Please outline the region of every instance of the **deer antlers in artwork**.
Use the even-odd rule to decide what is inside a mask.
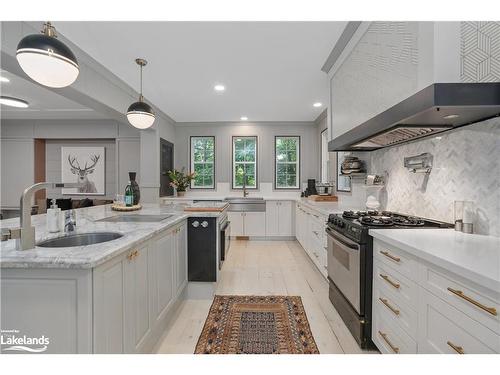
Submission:
[[[68,161],[72,169],[77,170],[81,172],[88,172],[95,167],[100,158],[100,155],[95,155],[90,156],[92,163],[90,166],[87,166],[87,162],[85,163],[85,167],[82,169],[79,164],[76,158],[77,157],[71,157],[71,155],[68,155]]]

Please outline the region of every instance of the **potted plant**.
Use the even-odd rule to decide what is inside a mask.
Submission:
[[[181,197],[185,195],[186,189],[190,186],[191,180],[195,177],[195,173],[189,173],[185,174],[184,172],[185,168],[182,168],[181,172],[175,169],[167,172],[167,174],[171,181],[170,184],[177,192],[177,195]]]

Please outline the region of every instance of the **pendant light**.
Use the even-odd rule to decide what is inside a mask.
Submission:
[[[139,129],[146,129],[152,126],[155,119],[155,115],[153,110],[151,106],[145,102],[142,93],[142,73],[143,67],[148,63],[145,59],[138,58],[134,61],[140,66],[140,92],[139,101],[136,102],[130,105],[127,112],[127,118],[131,125]]]
[[[35,81],[45,86],[56,88],[61,88],[71,85],[76,79],[79,73],[79,68],[77,60],[75,56],[72,52],[64,43],[57,39],[56,31],[50,22],[46,22],[43,29],[40,34],[32,34],[25,37],[18,43],[16,57],[21,67],[26,74]]]

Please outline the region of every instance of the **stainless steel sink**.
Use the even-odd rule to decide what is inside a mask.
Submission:
[[[85,246],[100,243],[107,242],[123,237],[123,235],[119,233],[113,232],[95,232],[93,233],[84,233],[65,236],[46,240],[38,244],[37,246],[42,247],[60,248],[61,247],[70,247]]]
[[[129,215],[117,215],[109,217],[104,218],[96,221],[101,222],[159,222],[164,220],[173,216],[172,214],[152,215],[142,215],[136,214],[132,215],[128,214]]]
[[[228,197],[224,199],[230,203],[228,211],[239,212],[266,212],[266,206],[265,202],[262,197]]]

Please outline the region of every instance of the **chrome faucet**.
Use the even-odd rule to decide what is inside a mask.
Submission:
[[[243,196],[244,198],[248,196],[249,194],[249,193],[246,188],[246,184],[247,178],[246,174],[244,171],[243,178]]]
[[[18,250],[25,250],[35,248],[35,228],[31,224],[31,204],[34,193],[40,190],[50,188],[74,188],[83,187],[83,183],[67,183],[39,182],[25,189],[20,200],[20,225],[19,242]]]

